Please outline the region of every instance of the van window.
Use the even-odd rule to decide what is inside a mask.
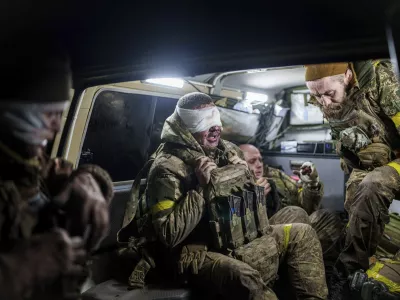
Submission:
[[[161,142],[161,134],[164,123],[167,118],[174,112],[178,99],[173,98],[157,97],[157,101],[155,113],[154,117],[153,128],[150,147],[149,154],[151,154],[156,151]]]
[[[133,180],[145,163],[148,158],[156,101],[157,97],[109,90],[104,90],[99,93],[94,101],[93,107],[82,148],[79,164],[89,163],[98,165],[108,171],[114,182],[130,180]]]

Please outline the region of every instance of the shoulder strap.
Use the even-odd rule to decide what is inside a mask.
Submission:
[[[145,165],[137,175],[132,185],[129,198],[126,205],[122,227],[117,234],[117,241],[120,242],[120,236],[122,231],[130,225],[136,214],[137,208],[139,204],[139,195],[141,179],[144,177],[146,177],[155,159],[153,156]]]

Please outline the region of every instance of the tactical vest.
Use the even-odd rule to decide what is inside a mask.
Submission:
[[[216,157],[215,163],[221,167],[211,172],[211,178],[210,183],[203,193],[207,203],[207,216],[211,231],[213,247],[217,250],[223,252],[237,249],[239,247],[252,241],[258,237],[267,233],[270,229],[267,213],[267,206],[263,188],[255,185],[253,177],[248,169],[241,165],[233,165],[229,164],[229,157],[237,154],[234,149],[226,149],[225,153]],[[205,155],[192,150],[186,150],[180,151],[176,148],[169,148],[168,152],[179,158],[191,166],[198,156]]]
[[[338,141],[337,146],[337,152],[345,161],[349,165],[354,168],[370,171],[377,167],[383,166],[395,158],[397,149],[400,149],[400,137],[394,124],[390,118],[386,116],[376,102],[379,97],[376,84],[375,66],[371,64],[370,69],[363,75],[368,77],[370,81],[367,86],[359,89],[355,88],[350,93],[349,97],[353,103],[353,105],[341,120],[330,120],[329,122],[332,132],[332,138]],[[372,144],[372,149],[368,154],[363,152],[363,149]]]
[[[229,250],[234,250],[245,244],[249,243],[258,237],[267,234],[270,229],[267,212],[266,200],[264,196],[264,191],[263,187],[250,184],[242,190],[235,192],[228,196],[216,197],[209,202],[209,214],[211,230],[213,235],[214,247],[218,250],[226,251]]]

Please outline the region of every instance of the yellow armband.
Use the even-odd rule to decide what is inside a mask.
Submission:
[[[392,117],[391,118],[394,123],[397,129],[400,125],[400,112],[398,113]]]
[[[395,162],[391,162],[387,164],[389,166],[395,169],[398,173],[399,175],[400,173],[400,164],[399,164]]]
[[[172,208],[175,206],[175,202],[171,200],[164,200],[162,201],[161,201],[151,207],[151,214],[153,215],[165,210],[167,210]]]

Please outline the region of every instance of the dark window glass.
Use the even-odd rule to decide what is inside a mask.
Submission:
[[[161,133],[165,120],[174,112],[176,104],[179,99],[161,97],[157,97],[157,103],[154,117],[153,128],[151,139],[149,154],[151,154],[156,151],[161,142]]]
[[[118,181],[133,180],[145,163],[148,157],[156,102],[156,97],[152,96],[119,92],[115,91],[102,91],[96,98],[94,104],[83,145],[79,164],[89,163],[96,164],[100,166],[109,172],[114,182]]]

